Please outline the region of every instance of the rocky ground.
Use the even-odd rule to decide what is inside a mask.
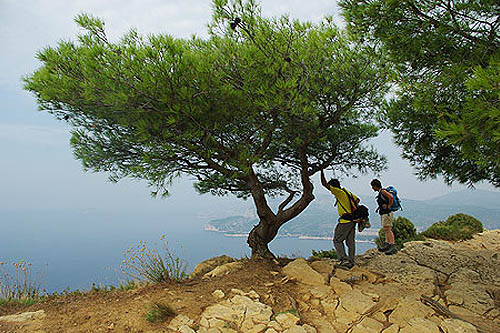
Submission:
[[[353,333],[370,332],[400,333],[447,332],[500,332],[500,229],[476,235],[472,240],[454,243],[432,240],[408,243],[397,255],[387,256],[372,249],[358,259],[358,264],[351,271],[337,270],[331,276],[334,261],[326,260],[282,260],[274,262],[241,260],[236,262],[226,256],[198,264],[191,279],[180,284],[151,285],[124,292],[99,292],[51,298],[45,302],[21,309],[0,308],[0,332],[180,332],[184,333],[249,332],[259,333],[298,332],[349,332]],[[169,304],[176,313],[162,323],[150,323],[144,318],[152,303]]]

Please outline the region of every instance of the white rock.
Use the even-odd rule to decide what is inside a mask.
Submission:
[[[307,332],[304,328],[300,326],[295,325],[289,328],[282,332],[285,333],[307,333]]]
[[[212,294],[215,298],[221,299],[225,297],[225,295],[223,291],[218,289],[219,290],[215,290]]]
[[[415,317],[417,318],[413,318],[408,321],[408,325],[400,329],[400,333],[420,333],[424,332],[429,333],[440,333],[439,327],[433,322],[427,319],[426,319],[419,317]]]
[[[471,324],[457,319],[446,319],[442,321],[440,326],[445,333],[477,333],[477,329]]]
[[[211,271],[203,275],[203,278],[211,278],[225,275],[231,272],[232,271],[239,269],[243,267],[243,264],[240,262],[231,262],[217,267]]]
[[[298,258],[285,266],[281,271],[290,279],[295,280],[307,285],[324,285],[326,282],[325,278],[319,273],[313,269],[309,266],[305,259],[301,258]]]
[[[37,319],[42,319],[46,317],[44,310],[38,310],[40,311],[31,312],[27,312],[19,314],[13,315],[2,316],[0,317],[0,321],[13,322],[24,322]]]
[[[279,323],[282,327],[283,329],[287,329],[290,328],[298,323],[300,319],[296,316],[288,312],[284,313],[280,313],[275,317],[275,321]]]

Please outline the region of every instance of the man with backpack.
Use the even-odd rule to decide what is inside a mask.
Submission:
[[[340,187],[340,183],[338,179],[331,179],[327,182],[323,171],[322,169],[320,174],[322,185],[336,197],[336,201],[339,217],[338,223],[334,231],[333,244],[340,261],[341,262],[334,267],[348,270],[354,266],[355,248],[355,222],[347,219],[348,215],[353,213],[359,203],[360,199],[350,192],[345,189]],[[345,240],[348,250],[348,255],[346,255],[344,244]]]
[[[396,253],[397,249],[395,245],[395,238],[392,229],[394,222],[393,212],[400,208],[399,199],[395,200],[395,196],[386,189],[382,188],[381,182],[377,179],[373,179],[370,184],[373,190],[378,193],[376,199],[378,206],[377,210],[381,217],[381,223],[385,233],[385,243],[379,249],[379,251],[383,252],[387,255],[391,255]]]

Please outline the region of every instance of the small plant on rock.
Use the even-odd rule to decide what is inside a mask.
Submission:
[[[150,310],[147,312],[145,316],[147,321],[152,322],[162,322],[166,320],[168,318],[174,317],[176,314],[175,310],[170,306],[166,304],[160,303],[153,303],[151,306]]]
[[[474,234],[483,231],[483,226],[481,222],[475,218],[466,214],[460,213],[451,216],[445,221],[440,221],[433,224],[428,229],[421,233],[422,236],[429,238],[455,241],[462,240],[471,239]]]

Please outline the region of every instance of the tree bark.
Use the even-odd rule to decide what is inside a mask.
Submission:
[[[270,259],[274,259],[276,258],[273,253],[269,250],[268,246],[269,242],[273,240],[277,233],[277,229],[278,228],[273,227],[273,224],[267,221],[261,220],[258,225],[254,226],[250,233],[248,237],[247,242],[251,249],[251,258],[254,259],[259,258]],[[276,229],[276,231],[272,230]]]
[[[260,258],[271,259],[276,259],[273,253],[269,250],[268,245],[276,236],[280,227],[287,222],[301,213],[309,204],[314,198],[312,193],[313,186],[306,172],[307,168],[305,167],[302,173],[302,178],[303,192],[301,198],[296,201],[290,208],[284,210],[285,205],[281,205],[277,215],[272,211],[267,202],[262,185],[259,182],[255,173],[251,172],[249,178],[249,184],[251,191],[252,197],[254,201],[260,221],[251,231],[248,237],[247,242],[252,251],[251,256],[252,259]]]

